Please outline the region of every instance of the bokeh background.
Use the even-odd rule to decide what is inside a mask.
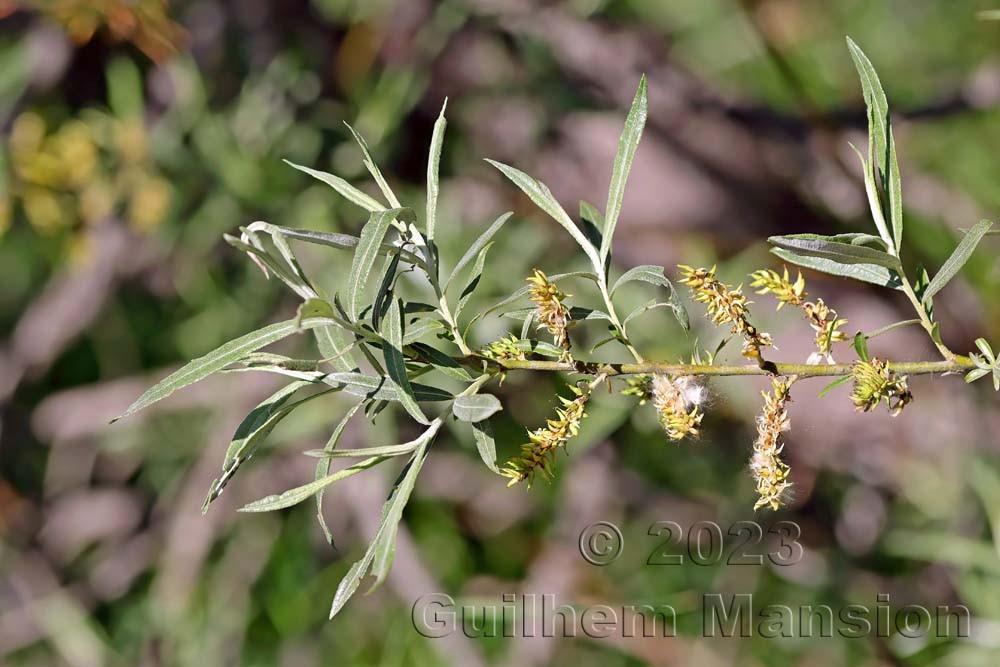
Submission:
[[[821,379],[796,386],[786,453],[795,483],[795,501],[779,514],[752,514],[753,489],[745,466],[764,380],[713,381],[710,413],[698,443],[665,443],[651,411],[600,393],[554,484],[511,489],[484,468],[466,431],[445,432],[434,446],[404,517],[393,574],[377,593],[356,597],[332,624],[325,619],[336,583],[366,547],[394,469],[376,469],[332,487],[325,501],[338,549],[325,544],[310,503],[277,514],[237,515],[244,502],[309,481],[315,463],[301,452],[321,445],[347,404],[337,398],[310,403],[277,429],[266,447],[203,518],[199,509],[236,424],[277,382],[254,374],[215,377],[111,428],[106,423],[153,381],[226,340],[294,312],[295,298],[223,242],[220,235],[257,219],[294,227],[356,232],[364,218],[330,189],[283,165],[282,157],[337,173],[368,188],[363,166],[342,120],[360,129],[402,200],[420,210],[430,130],[445,97],[449,99],[438,228],[444,257],[452,263],[480,230],[505,209],[517,212],[494,249],[476,299],[482,308],[514,290],[533,266],[555,273],[582,265],[570,242],[480,158],[512,163],[544,180],[571,211],[582,196],[603,207],[618,134],[641,71],[649,76],[650,117],[629,184],[615,248],[618,266],[722,263],[721,277],[737,284],[753,269],[774,265],[762,239],[774,233],[868,231],[859,167],[847,141],[863,142],[864,102],[843,38],[850,34],[875,62],[890,97],[902,166],[909,260],[937,268],[965,229],[1000,206],[1000,25],[977,13],[995,4],[985,0],[579,0],[541,3],[524,0],[194,0],[2,0],[0,4],[0,410],[0,663],[14,665],[778,665],[993,665],[1000,655],[1000,410],[987,381],[967,387],[958,376],[914,379],[916,403],[899,416],[853,413],[844,387],[818,401]],[[576,604],[668,603],[680,611],[680,637],[669,639],[424,639],[409,621],[413,600],[432,591],[497,603],[503,593],[550,593]],[[889,594],[893,605],[965,604],[973,617],[970,638],[703,639],[697,601],[706,592],[755,594],[755,604],[876,604],[876,594]],[[659,540],[645,534],[654,521],[792,521],[802,526],[803,560],[793,567],[646,566]],[[1000,330],[996,241],[990,238],[935,305],[946,343],[962,352]],[[497,446],[504,459],[553,408],[562,379],[511,374],[505,383]],[[897,294],[810,273],[810,288],[850,320],[851,333],[912,316]],[[686,337],[662,309],[650,313],[632,333],[649,358],[675,359],[721,339],[692,306],[696,329]],[[627,543],[622,558],[604,569],[589,565],[576,550],[580,529],[598,519],[620,524]],[[794,313],[775,316],[767,296],[754,310],[787,361],[805,359],[812,334]],[[910,327],[872,341],[873,352],[899,359],[934,358],[921,330]],[[345,255],[305,250],[304,261],[320,283],[335,289],[347,268]],[[394,416],[385,412],[375,427],[351,423],[348,446],[398,441]],[[510,322],[490,317],[472,333],[479,345],[498,337]],[[649,295],[639,286],[624,298],[641,304]]]

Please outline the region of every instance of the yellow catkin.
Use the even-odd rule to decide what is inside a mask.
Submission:
[[[556,451],[578,434],[581,421],[586,417],[585,408],[590,393],[573,386],[572,391],[577,395],[572,399],[559,397],[562,407],[557,409],[556,418],[547,420],[546,425],[528,433],[529,441],[522,446],[520,455],[507,462],[501,470],[501,474],[510,479],[508,487],[527,480],[529,487],[538,471],[547,479],[551,479],[553,472],[552,467]]]
[[[651,399],[657,411],[660,423],[669,439],[675,441],[697,436],[703,416],[700,405],[704,389],[690,376],[674,378],[663,374],[656,374],[649,381],[649,391]]]
[[[706,305],[709,317],[717,325],[730,324],[732,333],[743,336],[744,341],[742,354],[747,357],[761,359],[761,348],[773,346],[771,336],[767,333],[758,331],[749,319],[748,300],[742,292],[742,285],[733,288],[718,280],[715,276],[716,266],[709,269],[678,265],[682,272],[682,282],[691,288],[695,300]]]
[[[839,329],[847,324],[847,320],[839,318],[837,312],[829,307],[820,299],[813,301],[806,301],[805,281],[800,271],[795,282],[790,281],[787,266],[781,274],[769,269],[760,270],[751,274],[751,287],[757,288],[757,294],[772,294],[778,302],[778,311],[785,305],[801,308],[815,334],[815,343],[818,351],[809,357],[808,363],[815,364],[824,360],[828,363],[833,363],[832,350],[832,343],[846,341],[847,335]]]
[[[872,411],[884,400],[893,417],[897,415],[914,399],[908,387],[906,376],[899,377],[888,366],[887,362],[876,358],[866,361],[859,361],[854,364],[852,371],[854,383],[851,399],[857,410],[864,412]]]
[[[754,443],[750,466],[759,498],[754,506],[755,510],[766,506],[775,511],[780,508],[791,485],[787,478],[791,468],[779,457],[784,446],[781,440],[782,433],[790,429],[790,421],[785,405],[791,400],[789,390],[791,384],[788,380],[772,379],[772,392],[762,392],[764,403],[762,413],[757,419],[757,437]]]
[[[530,298],[536,304],[535,317],[539,323],[539,328],[545,328],[553,336],[555,344],[567,351],[571,348],[568,333],[568,326],[571,319],[569,308],[562,302],[570,295],[563,293],[540,269],[533,269],[533,275],[527,278]]]

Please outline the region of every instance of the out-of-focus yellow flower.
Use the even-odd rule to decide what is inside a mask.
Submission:
[[[97,110],[90,110],[80,118],[74,118],[47,134],[44,120],[37,114],[29,111],[21,114],[13,121],[9,145],[13,176],[10,182],[8,209],[20,204],[29,223],[41,233],[49,234],[60,228],[73,227],[81,221],[86,224],[105,221],[115,215],[122,215],[135,230],[145,232],[157,227],[169,213],[173,195],[172,186],[158,175],[146,149],[146,133],[140,117],[123,122]]]
[[[44,235],[50,235],[64,225],[66,217],[58,199],[51,191],[41,188],[33,187],[25,191],[23,198],[23,205],[28,222],[40,233]]]
[[[64,171],[64,181],[68,187],[76,189],[85,185],[93,175],[97,167],[98,155],[98,149],[94,141],[90,128],[82,122],[74,119],[69,121],[62,126],[54,137],[55,151],[61,160]]]
[[[94,223],[104,221],[112,214],[114,205],[114,195],[108,184],[101,179],[94,179],[85,186],[80,193],[79,202],[79,212],[85,223]]]
[[[114,144],[123,161],[129,163],[139,162],[147,156],[147,137],[145,128],[139,118],[132,118],[117,122],[114,126]]]
[[[167,182],[159,178],[142,178],[133,192],[129,201],[128,212],[128,220],[133,227],[141,231],[149,231],[159,225],[169,211],[172,195],[172,189]]]

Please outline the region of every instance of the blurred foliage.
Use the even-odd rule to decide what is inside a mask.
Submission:
[[[664,443],[654,416],[610,395],[598,397],[556,480],[524,492],[481,474],[474,445],[461,435],[442,438],[404,519],[424,576],[460,600],[517,591],[551,592],[572,572],[562,599],[585,603],[668,601],[681,613],[679,639],[643,646],[571,638],[529,649],[517,640],[497,638],[447,644],[414,633],[409,614],[424,581],[407,568],[401,578],[326,623],[328,598],[372,532],[354,502],[377,508],[384,488],[360,485],[330,497],[338,550],[326,546],[307,504],[280,515],[235,515],[236,500],[200,518],[202,493],[240,416],[216,405],[217,393],[251,406],[271,389],[231,376],[197,397],[134,424],[103,427],[151,376],[291,311],[278,286],[221,242],[221,235],[258,219],[294,227],[356,232],[364,220],[324,187],[282,164],[282,158],[356,178],[365,170],[341,121],[348,120],[365,135],[401,197],[420,197],[430,128],[446,95],[451,123],[443,158],[440,215],[459,230],[440,251],[452,265],[481,228],[507,207],[511,193],[479,158],[576,167],[599,142],[570,143],[573,119],[606,112],[617,120],[628,103],[607,91],[617,77],[630,94],[638,71],[599,77],[568,64],[596,43],[564,38],[565,25],[583,26],[651,73],[660,103],[690,84],[682,116],[665,117],[656,130],[661,144],[692,136],[737,158],[746,151],[727,124],[698,135],[695,120],[734,122],[743,140],[786,142],[753,155],[753,174],[707,164],[732,193],[759,186],[761,172],[776,179],[755,203],[803,201],[749,232],[754,239],[808,225],[829,233],[861,230],[866,216],[858,191],[835,168],[864,125],[863,103],[842,37],[851,33],[876,64],[898,111],[909,242],[923,265],[938,267],[980,212],[997,215],[998,22],[975,20],[988,1],[568,0],[518,14],[515,3],[322,0],[284,2],[0,0],[0,114],[5,134],[0,159],[0,420],[0,663],[15,665],[280,665],[458,665],[468,646],[499,665],[515,656],[527,664],[813,664],[992,665],[1000,656],[1000,474],[997,403],[986,380],[959,403],[949,378],[922,383],[932,420],[909,422],[910,440],[893,440],[881,426],[844,428],[833,454],[809,447],[833,428],[819,421],[788,445],[800,471],[814,470],[795,506],[774,518],[799,522],[809,559],[800,568],[644,567],[658,540],[646,534],[652,521],[745,520],[755,494],[744,464],[753,437],[757,392],[723,386],[694,455]],[[972,639],[701,640],[699,612],[702,592],[755,592],[761,604],[873,604],[877,593],[892,593],[893,604],[966,604],[974,618]],[[636,201],[626,200],[619,244],[707,265],[724,254],[731,282],[767,261],[763,243],[744,249],[750,223],[737,215],[714,228],[680,227],[669,193],[656,218],[673,234],[666,244],[626,224]],[[491,253],[491,263],[469,312],[498,300],[542,261],[547,270],[575,270],[570,250],[523,200]],[[265,452],[279,478],[252,477],[228,492],[245,500],[305,482],[313,471],[300,452],[321,445],[347,405],[333,398],[303,407],[298,421],[278,426]],[[950,320],[956,349],[972,350],[976,337],[1000,330],[996,238],[987,238],[938,316]],[[503,386],[511,417],[498,420],[497,441],[504,459],[553,408],[530,397],[565,392],[558,379],[512,375]],[[590,567],[575,552],[580,529],[599,518],[619,523],[630,548],[609,568]],[[660,309],[632,336],[653,358],[672,359],[689,353],[694,336],[713,349],[718,335],[704,330],[683,341],[661,335],[671,316]],[[319,283],[337,284],[347,265],[308,253],[303,260]],[[870,294],[844,289],[836,307],[855,324],[850,308],[895,306]],[[397,426],[388,412],[360,440],[395,441]],[[488,318],[473,333],[478,343],[495,339],[507,324]],[[109,230],[125,241],[110,259],[102,253]],[[622,288],[637,307],[644,293]],[[33,317],[52,328],[24,328]],[[64,331],[66,344],[46,346]]]

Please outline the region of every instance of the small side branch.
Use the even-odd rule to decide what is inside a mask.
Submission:
[[[737,365],[717,365],[673,364],[652,362],[634,363],[568,362],[541,360],[493,360],[482,358],[485,362],[498,366],[506,371],[519,370],[577,373],[594,375],[603,374],[609,376],[643,374],[663,374],[679,376],[795,376],[799,378],[845,376],[852,374],[853,364],[814,365],[781,363],[770,364],[765,369],[755,364]],[[889,363],[888,367],[896,373],[904,375],[916,375],[936,373],[955,373],[967,371],[975,367],[974,362],[967,357],[957,356],[954,360],[902,362]]]

